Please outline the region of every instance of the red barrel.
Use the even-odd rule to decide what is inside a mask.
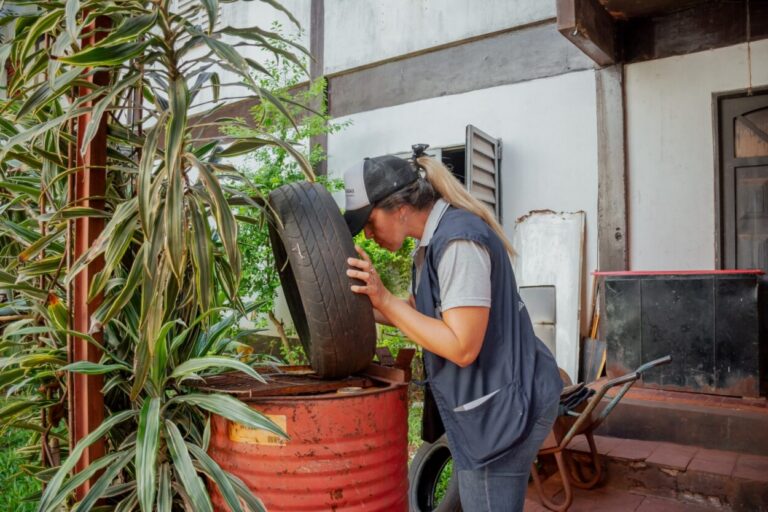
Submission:
[[[285,441],[266,431],[248,429],[217,416],[212,417],[212,432],[209,453],[224,469],[238,476],[264,503],[268,511],[407,511],[407,462],[407,386],[391,384],[380,387],[342,389],[337,392],[307,396],[288,396],[249,399],[249,405],[267,415],[287,432],[291,439]],[[219,496],[214,496],[215,510],[229,510]]]

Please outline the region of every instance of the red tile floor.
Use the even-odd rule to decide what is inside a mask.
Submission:
[[[678,478],[686,478],[689,486],[698,479],[725,490],[746,482],[753,489],[766,489],[768,485],[768,457],[675,444],[595,436],[598,452],[605,458],[619,464],[614,469],[621,467],[631,472],[633,467],[643,469],[636,475],[630,475],[630,482],[641,484],[639,488],[643,488],[642,476],[648,468],[656,468],[668,475],[679,475]],[[574,489],[574,499],[569,511],[574,512],[586,511],[697,512],[723,510],[720,502],[686,502],[643,494],[635,490],[622,487],[627,481],[626,476],[607,475],[608,485],[589,490]],[[545,492],[559,502],[563,498],[559,476],[554,476],[544,483]],[[536,492],[531,484],[528,493],[525,512],[547,511],[540,503]],[[576,452],[588,452],[586,440],[582,436],[571,443],[570,448]],[[765,507],[757,506],[758,510],[768,510],[768,502]],[[647,485],[646,490],[654,486]],[[757,500],[761,499],[757,493]]]

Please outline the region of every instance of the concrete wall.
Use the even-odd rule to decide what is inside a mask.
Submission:
[[[363,157],[408,151],[413,143],[426,142],[435,147],[441,146],[464,145],[465,125],[473,124],[493,136],[503,138],[502,181],[502,194],[504,226],[510,238],[517,218],[532,210],[549,209],[556,211],[585,211],[587,220],[586,269],[594,269],[596,264],[597,166],[595,83],[594,72],[590,70],[521,83],[485,89],[451,96],[435,98],[343,117],[339,121],[352,120],[352,126],[329,137],[329,173],[339,177],[347,167]]]
[[[715,174],[712,93],[746,89],[748,76],[746,44],[731,47],[635,64],[626,66],[626,108],[630,268],[634,270],[691,269],[715,269]],[[752,43],[752,80],[755,87],[768,85],[768,40]]]
[[[333,73],[452,42],[537,21],[555,16],[555,0],[483,0],[479,2],[471,0],[325,0],[325,73]]]

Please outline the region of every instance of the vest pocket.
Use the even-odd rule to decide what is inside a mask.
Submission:
[[[506,453],[508,449],[524,438],[528,431],[529,401],[520,390],[517,383],[513,383],[481,398],[481,402],[475,406],[467,408],[472,402],[456,408],[452,413],[461,435],[465,441],[463,448],[474,464],[483,465]]]

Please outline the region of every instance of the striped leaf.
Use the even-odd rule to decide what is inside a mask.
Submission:
[[[38,506],[40,512],[54,512],[67,496],[69,492],[60,492],[63,481],[73,468],[82,455],[86,448],[101,438],[115,426],[120,423],[129,419],[136,415],[135,411],[131,410],[126,410],[111,416],[104,420],[101,425],[79,441],[71,452],[69,456],[46,486]]]
[[[211,197],[212,206],[222,244],[224,245],[232,272],[232,278],[234,282],[239,282],[240,276],[240,250],[237,244],[237,223],[225,197],[219,181],[208,165],[197,160],[191,153],[187,153],[188,157],[193,161],[200,172],[200,176],[206,190]]]
[[[132,41],[136,41],[144,34],[157,24],[158,15],[156,10],[151,13],[132,17],[126,19],[105,38],[99,42],[99,46],[111,46]]]
[[[65,6],[65,21],[66,31],[71,39],[71,41],[77,41],[79,33],[77,23],[77,16],[80,6],[79,0],[67,0]]]
[[[253,368],[235,359],[228,357],[219,357],[213,356],[211,357],[205,357],[190,359],[181,364],[176,367],[170,377],[180,382],[195,375],[204,370],[219,368],[224,368],[245,373],[249,376],[263,383],[267,383]]]
[[[244,403],[230,396],[221,394],[193,394],[195,393],[175,397],[168,402],[170,403],[183,403],[200,407],[206,410],[247,427],[266,430],[287,439],[288,435],[276,424],[257,411],[249,407]]]
[[[62,371],[67,371],[89,375],[102,375],[108,373],[122,370],[123,371],[131,371],[131,368],[126,365],[120,364],[103,364],[86,361],[77,361],[61,368]]]
[[[167,261],[178,281],[181,281],[184,264],[185,249],[184,238],[185,224],[184,215],[185,211],[182,153],[187,125],[187,114],[188,108],[186,83],[183,78],[178,78],[170,84],[170,117],[166,132],[166,163],[168,171],[168,185],[165,208],[165,229],[166,233],[165,248]]]
[[[124,43],[106,47],[102,46],[93,46],[79,52],[70,56],[63,57],[59,57],[58,60],[67,64],[84,67],[95,66],[112,66],[121,64],[141,55],[147,47],[148,42],[136,42],[132,43]]]
[[[161,398],[156,398],[146,399],[143,405],[139,420],[136,449],[136,459],[135,463],[137,470],[136,479],[137,493],[141,510],[145,512],[151,512],[153,503],[155,499],[156,488],[157,456],[160,437],[160,428],[161,422],[160,414]]]
[[[165,424],[166,439],[171,456],[174,463],[174,468],[180,479],[182,484],[192,503],[194,503],[196,511],[205,512],[213,512],[213,510],[210,498],[201,479],[198,475],[194,467],[185,442],[181,434],[175,424],[166,419]]]
[[[157,499],[157,512],[172,512],[172,502],[171,479],[171,471],[168,463],[165,463],[160,467]]]
[[[198,302],[202,311],[206,311],[211,307],[212,293],[215,288],[214,279],[214,260],[212,238],[204,207],[197,199],[192,199],[189,204],[192,229],[191,238],[192,259],[195,269],[194,278],[197,291]]]
[[[224,499],[232,512],[243,512],[241,505],[234,487],[226,474],[218,464],[200,447],[192,443],[186,443],[191,454],[197,461],[201,470],[207,475],[213,483],[215,483]]]
[[[74,507],[73,512],[86,512],[91,510],[102,497],[117,476],[128,463],[131,459],[133,455],[132,451],[126,451],[119,456],[114,463],[110,464],[104,472],[89,490],[83,500]]]

